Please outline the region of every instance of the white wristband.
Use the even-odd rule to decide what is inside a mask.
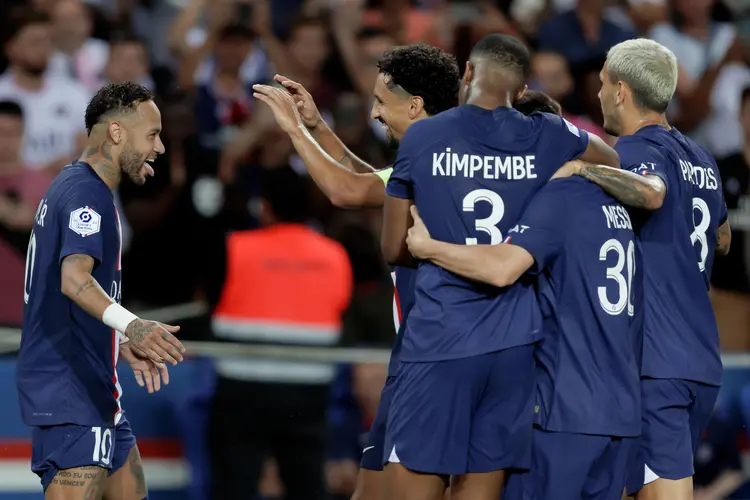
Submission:
[[[111,303],[105,310],[102,316],[102,322],[108,326],[124,334],[129,324],[134,320],[138,319],[138,317],[117,303]]]

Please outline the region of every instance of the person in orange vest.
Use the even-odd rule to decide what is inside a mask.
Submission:
[[[260,209],[261,229],[235,232],[227,236],[225,281],[212,316],[212,331],[216,338],[230,342],[311,346],[335,346],[340,339],[343,314],[349,303],[352,286],[352,271],[348,256],[342,245],[303,224],[307,217],[309,183],[287,167],[264,172]],[[254,498],[265,458],[273,456],[277,461],[287,500],[325,498],[324,476],[326,412],[328,393],[335,371],[335,364],[239,357],[216,359],[218,382],[211,415],[210,440],[213,468],[213,499]]]

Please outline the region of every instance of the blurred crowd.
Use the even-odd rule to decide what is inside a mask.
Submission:
[[[389,346],[392,340],[392,283],[378,249],[379,211],[343,211],[331,205],[308,178],[305,167],[266,107],[252,99],[252,84],[269,82],[277,72],[302,84],[311,92],[326,122],[355,154],[375,167],[385,167],[394,156],[381,125],[368,117],[379,56],[393,46],[425,42],[453,53],[462,68],[474,43],[488,33],[509,33],[525,41],[533,51],[533,75],[528,88],[541,89],[560,102],[567,120],[614,143],[600,126],[599,73],[610,46],[638,36],[656,39],[676,53],[681,68],[676,97],[669,111],[671,123],[709,149],[718,158],[734,236],[730,257],[715,264],[713,297],[725,350],[750,350],[750,178],[750,44],[744,43],[750,32],[750,4],[741,0],[18,0],[0,1],[0,210],[0,325],[20,326],[27,243],[38,201],[59,169],[79,156],[85,135],[83,115],[89,98],[104,84],[135,81],[155,91],[162,114],[166,153],[156,160],[156,176],[140,188],[124,181],[115,197],[123,225],[123,303],[134,309],[204,300],[216,306],[222,294],[227,265],[226,234],[279,223],[285,199],[296,201],[288,222],[302,222],[341,245],[348,256],[348,277],[341,278],[347,289],[341,315],[341,333],[334,344]],[[325,386],[356,407],[361,422],[338,432],[351,437],[326,446],[337,451],[328,463],[328,488],[344,495],[352,490],[360,435],[373,415],[386,371],[379,365],[358,365],[340,370]],[[295,189],[263,191],[269,177],[295,184]],[[726,470],[739,468],[733,458],[712,474],[707,487]],[[263,199],[276,194],[270,205],[277,217],[264,217]],[[212,328],[204,327],[186,335],[208,340]],[[280,486],[270,472],[263,487],[272,492]]]

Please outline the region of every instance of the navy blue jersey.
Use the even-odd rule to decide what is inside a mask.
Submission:
[[[397,372],[400,358],[400,353],[403,341],[403,335],[407,318],[414,304],[414,281],[416,277],[416,270],[399,266],[395,266],[392,275],[394,283],[394,323],[397,334],[392,350],[388,370],[388,376],[395,376]]]
[[[530,198],[564,162],[579,157],[588,147],[588,134],[556,115],[541,113],[525,116],[514,109],[501,107],[491,111],[466,104],[411,125],[401,142],[396,162],[386,190],[388,195],[413,200],[433,238],[455,244],[501,243],[504,235],[512,228]],[[409,316],[401,356],[404,361],[429,361],[466,357],[533,342],[537,339],[541,319],[531,280],[525,280],[505,289],[470,282],[431,263],[424,263],[419,266],[415,283],[415,304]]]
[[[633,136],[621,137],[616,146],[623,168],[646,175],[656,175],[665,182],[667,189],[663,206],[655,212],[646,214],[634,213],[638,222],[638,247],[643,257],[645,297],[644,339],[642,376],[655,378],[673,378],[691,380],[711,385],[720,385],[722,377],[718,331],[708,293],[710,277],[717,241],[717,228],[726,221],[727,213],[718,169],[712,156],[704,149],[674,129],[668,130],[655,125],[642,128]]]
[[[508,241],[530,252],[536,261],[532,272],[539,273],[538,295],[544,318],[543,337],[537,348],[537,422],[544,430],[614,436],[636,436],[640,434],[641,410],[640,403],[639,362],[643,311],[642,267],[636,256],[635,237],[629,213],[615,200],[594,184],[580,177],[552,180],[534,197],[517,225],[509,232]]]
[[[24,297],[25,303],[21,345],[17,363],[17,381],[22,417],[28,426],[45,426],[69,423],[88,426],[111,426],[120,415],[119,398],[121,393],[115,369],[119,351],[119,334],[90,315],[61,293],[61,261],[71,254],[83,254],[95,258],[93,277],[114,301],[121,301],[121,232],[112,192],[88,164],[79,161],[63,169],[50,186],[38,208],[27,254]]]

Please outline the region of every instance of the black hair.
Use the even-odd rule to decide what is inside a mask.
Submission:
[[[514,108],[525,115],[528,115],[534,112],[544,112],[559,115],[562,113],[560,104],[544,92],[536,90],[528,90],[523,95],[514,105]]]
[[[262,176],[260,196],[268,204],[276,219],[280,222],[295,223],[304,222],[309,216],[310,185],[306,178],[302,177],[289,167],[280,167],[266,170]]]
[[[0,115],[10,116],[17,117],[22,120],[24,116],[23,110],[20,105],[20,104],[14,101],[4,100],[0,102]]]
[[[240,23],[234,23],[225,26],[220,29],[217,37],[218,41],[226,41],[234,39],[239,39],[247,41],[251,41],[254,39],[255,35],[252,29],[245,25]]]
[[[423,99],[425,112],[431,116],[456,106],[457,102],[459,85],[459,72],[456,60],[453,56],[442,51],[438,48],[422,44],[417,44],[397,47],[385,53],[377,64],[380,73],[389,77],[389,88],[400,87],[413,96],[418,96]]]
[[[118,84],[109,84],[103,87],[96,93],[87,106],[85,113],[85,126],[89,136],[94,126],[101,121],[104,116],[116,113],[130,113],[135,111],[139,104],[153,100],[154,96],[152,92],[141,85],[129,82]]]
[[[479,59],[485,59],[510,71],[524,82],[531,74],[531,57],[528,49],[522,42],[513,36],[501,34],[492,34],[484,37],[474,46],[471,52],[470,60]]]
[[[19,6],[10,10],[4,25],[4,29],[2,35],[3,42],[8,42],[14,38],[24,29],[28,26],[40,24],[51,24],[50,16],[45,13],[26,6]]]
[[[110,35],[109,40],[109,45],[113,47],[115,46],[122,45],[130,44],[137,45],[146,46],[145,40],[142,38],[129,31],[116,31]]]

